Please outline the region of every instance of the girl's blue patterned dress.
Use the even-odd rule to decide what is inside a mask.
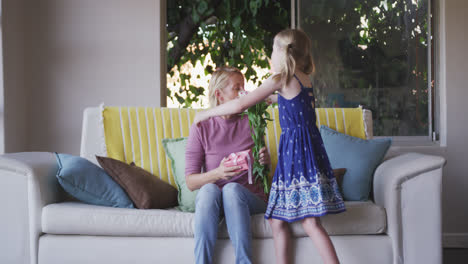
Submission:
[[[273,218],[293,222],[308,217],[316,217],[331,213],[339,213],[345,211],[345,206],[330,164],[323,142],[316,124],[314,89],[304,87],[295,75],[301,86],[301,92],[295,97],[287,100],[278,94],[279,119],[282,130],[278,153],[278,162],[272,183],[267,209],[264,218]]]

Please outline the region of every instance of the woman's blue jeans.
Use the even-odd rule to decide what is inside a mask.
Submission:
[[[215,245],[217,238],[218,228],[222,215],[224,215],[230,239],[234,246],[236,258],[236,263],[251,263],[252,255],[251,243],[252,239],[250,223],[250,216],[259,213],[264,213],[266,209],[266,203],[260,198],[238,183],[228,183],[221,191],[217,185],[210,183],[203,186],[199,191],[196,198],[195,225],[195,258],[197,264],[211,264],[212,262]]]

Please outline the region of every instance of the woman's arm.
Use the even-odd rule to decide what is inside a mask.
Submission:
[[[214,170],[213,170],[209,172],[196,174],[186,175],[186,183],[187,187],[190,191],[194,191],[201,188],[204,185],[208,183],[213,183],[217,181],[217,177],[214,172],[216,171]]]
[[[235,170],[239,169],[239,166],[231,167],[224,167],[225,158],[220,162],[220,166],[218,168],[202,173],[202,169],[205,165],[205,148],[201,138],[202,129],[194,125],[190,129],[186,147],[185,158],[186,163],[185,170],[186,185],[191,191],[196,190],[208,183],[213,183],[220,179],[228,179],[238,174],[238,172],[232,172]]]
[[[218,168],[212,170],[205,173],[200,173],[196,174],[186,175],[186,184],[188,188],[192,191],[199,189],[204,185],[208,183],[213,183],[221,179],[228,180],[234,176],[235,176],[242,172],[233,172],[241,168],[240,166],[226,167],[223,165],[227,158],[223,158]]]
[[[193,123],[197,124],[202,121],[214,116],[230,115],[243,112],[243,111],[252,106],[263,100],[273,93],[281,88],[281,82],[273,80],[273,76],[271,76],[266,80],[256,89],[252,92],[240,98],[229,101],[218,106],[209,109],[204,111],[198,112]]]
[[[226,162],[226,158],[224,158],[220,163],[219,167],[208,172],[204,173],[191,174],[186,176],[186,184],[188,188],[192,191],[199,189],[204,185],[208,183],[213,183],[221,179],[228,180],[232,177],[237,175],[242,172],[233,172],[238,169],[242,166],[226,167],[224,165],[225,160]],[[269,153],[266,147],[264,147],[260,150],[259,157],[259,161],[261,165],[266,165],[271,162]]]

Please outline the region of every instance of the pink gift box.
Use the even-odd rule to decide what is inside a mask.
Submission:
[[[229,167],[238,166],[242,166],[235,172],[243,171],[247,170],[249,174],[249,184],[252,184],[252,161],[253,159],[251,155],[251,151],[250,149],[248,150],[242,151],[230,154],[227,159],[224,163],[224,166]]]

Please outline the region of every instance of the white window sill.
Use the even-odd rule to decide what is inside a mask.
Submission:
[[[428,137],[424,136],[404,137],[390,137],[380,136],[376,136],[372,138],[375,139],[392,138],[392,146],[404,147],[408,146],[413,147],[440,147],[440,141],[433,141]]]

